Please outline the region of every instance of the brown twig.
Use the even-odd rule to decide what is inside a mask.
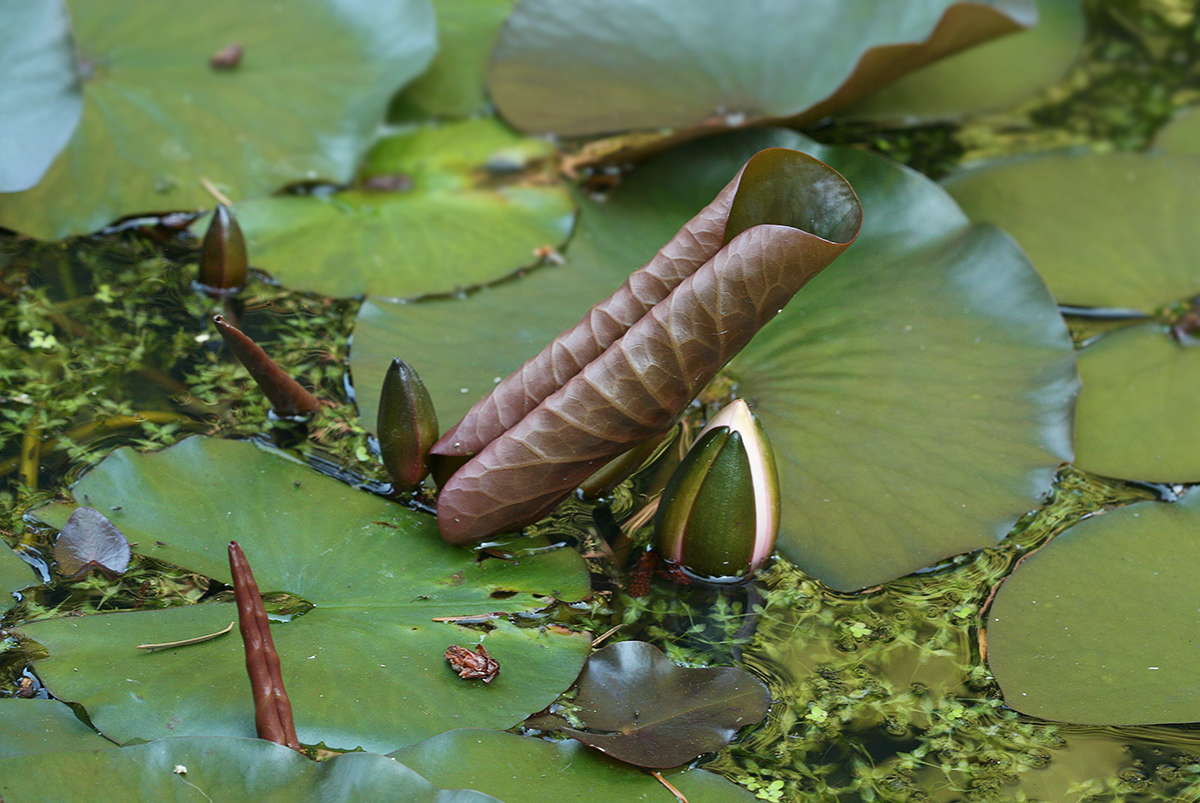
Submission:
[[[274,646],[267,617],[256,582],[245,556],[237,542],[231,541],[228,548],[230,564],[239,619],[239,626],[244,644],[247,670],[250,680],[255,706],[256,731],[259,738],[301,750],[294,724],[291,705],[284,687],[279,657]]]
[[[660,772],[654,771],[650,771],[650,774],[658,780],[665,788],[671,792],[680,803],[688,803],[687,799],[680,790],[679,790],[662,776]]]

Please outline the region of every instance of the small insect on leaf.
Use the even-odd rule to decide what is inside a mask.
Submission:
[[[77,578],[97,569],[110,578],[114,578],[126,571],[131,559],[131,548],[124,534],[99,511],[89,507],[79,507],[72,514],[63,527],[55,543],[54,552],[59,571],[70,578]]]
[[[481,679],[485,683],[489,683],[499,674],[500,668],[499,663],[487,653],[486,648],[480,643],[476,652],[459,646],[451,646],[446,649],[445,659],[453,670],[457,672],[462,679]]]

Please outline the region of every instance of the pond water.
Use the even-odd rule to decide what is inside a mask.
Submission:
[[[1200,800],[1200,731],[1191,726],[1087,727],[1038,720],[1007,708],[989,671],[979,625],[997,586],[1021,558],[1096,510],[1155,497],[1153,488],[1098,479],[1068,467],[1061,471],[1047,504],[1023,518],[1003,543],[858,594],[835,593],[780,559],[749,589],[720,595],[655,580],[647,597],[618,597],[625,633],[663,644],[678,661],[741,664],[769,683],[775,701],[766,722],[705,763],[769,801],[1147,801]],[[48,579],[52,532],[25,518],[25,511],[55,497],[85,468],[120,444],[154,449],[195,433],[237,437],[261,436],[370,488],[385,482],[353,407],[345,368],[350,330],[359,302],[300,295],[258,279],[234,299],[217,303],[192,290],[196,246],[150,225],[94,238],[40,246],[8,235],[0,237],[0,320],[10,340],[27,344],[0,357],[3,443],[0,461],[4,539]],[[1181,35],[1149,26],[1148,4],[1114,3],[1109,13],[1091,12],[1111,26],[1091,47],[1092,65],[1103,64],[1107,52],[1147,66],[1135,82],[1103,75],[1099,67],[1063,85],[1023,137],[1068,140],[1082,132],[1121,147],[1142,142],[1171,108],[1137,101],[1150,83],[1169,96],[1184,82],[1161,43]],[[67,612],[162,607],[192,603],[209,591],[208,580],[139,560],[125,578],[64,581],[28,591],[2,624]],[[269,419],[265,403],[239,367],[224,356],[207,319],[216,311],[239,321],[290,374],[303,376],[326,405],[306,427]],[[913,162],[934,164],[1009,147],[1004,121],[990,120],[950,136],[939,126],[917,134],[837,128],[819,134],[832,141],[868,140]],[[0,696],[44,696],[24,647],[11,639],[0,643]],[[1139,47],[1158,57],[1141,61],[1128,54]]]

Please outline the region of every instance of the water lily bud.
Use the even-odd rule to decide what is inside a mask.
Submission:
[[[663,558],[699,580],[712,583],[736,583],[753,576],[772,552],[779,526],[780,491],[773,455],[764,431],[743,400],[737,400],[723,409],[700,435],[666,485],[658,512],[656,526],[658,549]]]
[[[248,257],[244,236],[234,216],[224,204],[218,204],[209,223],[202,245],[198,281],[205,290],[212,294],[228,294],[241,288],[246,282],[248,270]]]
[[[398,490],[410,490],[416,488],[428,473],[427,458],[429,450],[438,437],[439,431],[436,413],[428,391],[416,372],[408,363],[398,358],[393,360],[384,378],[377,419],[377,432],[383,464]]]

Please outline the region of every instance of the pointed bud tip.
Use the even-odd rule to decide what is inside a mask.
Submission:
[[[219,203],[214,211],[202,243],[198,280],[198,284],[211,294],[226,295],[245,286],[248,273],[248,257],[245,239],[239,224],[229,208]]]
[[[439,430],[436,412],[428,391],[415,370],[405,360],[394,358],[385,375],[378,409],[376,433],[379,441],[382,462],[398,491],[415,489],[429,473],[429,450],[437,439]]]

